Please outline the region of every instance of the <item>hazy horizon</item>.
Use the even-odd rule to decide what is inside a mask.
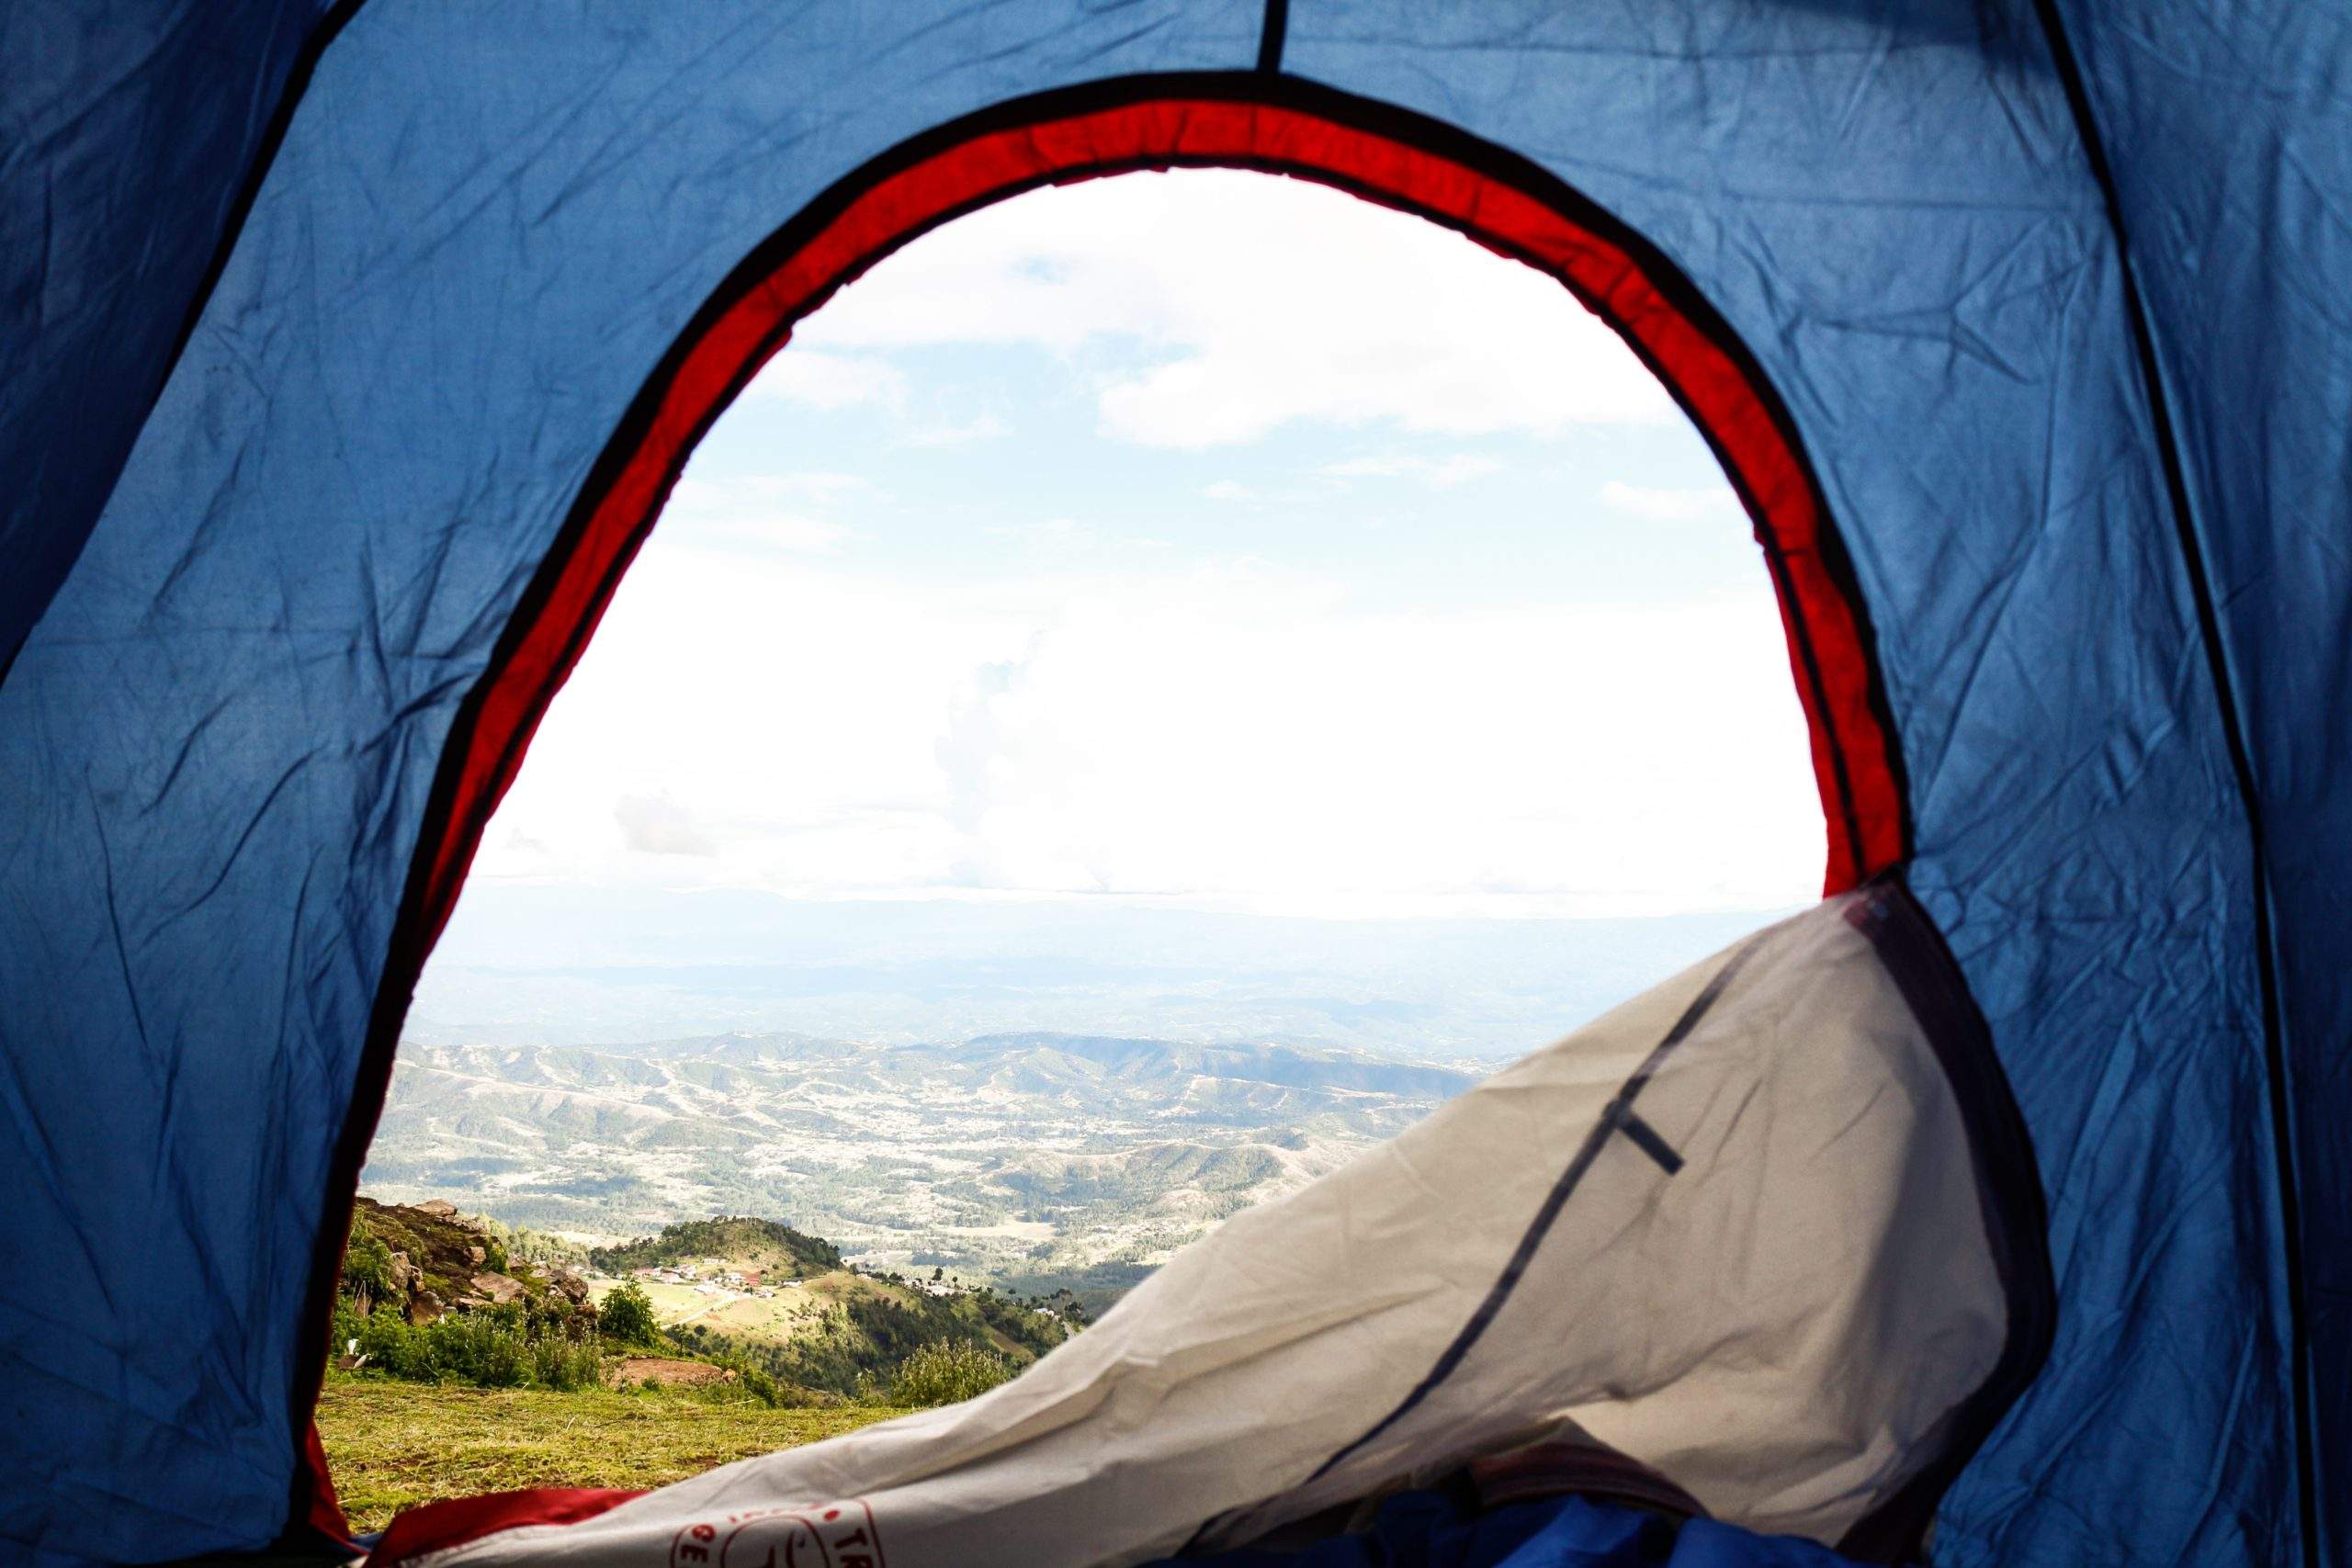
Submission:
[[[1048,901],[1022,904],[927,900],[799,901],[745,892],[505,886],[475,889],[452,923],[412,1006],[405,1037],[436,1043],[622,1046],[732,1032],[796,1032],[879,1043],[950,1042],[1012,1031],[1112,1034],[1202,1043],[1235,1039],[1351,1047],[1427,1058],[1500,1060],[1537,1047],[1787,910],[1586,919],[1411,918],[1361,921]]]

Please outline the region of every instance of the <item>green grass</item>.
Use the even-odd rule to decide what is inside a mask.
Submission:
[[[741,1396],[682,1390],[556,1392],[439,1385],[329,1372],[316,1416],[342,1505],[356,1531],[379,1530],[401,1508],[449,1497],[538,1486],[655,1487],[741,1458],[816,1441],[906,1412],[891,1408],[775,1409]]]

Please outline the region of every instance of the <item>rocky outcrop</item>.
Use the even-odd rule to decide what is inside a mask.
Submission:
[[[527,1292],[522,1281],[508,1275],[496,1272],[479,1272],[471,1276],[470,1281],[475,1295],[484,1300],[487,1304],[504,1305],[523,1299]]]
[[[411,1205],[388,1205],[362,1197],[355,1209],[345,1290],[360,1303],[389,1305],[415,1323],[429,1323],[450,1312],[505,1306],[528,1301],[561,1299],[576,1311],[589,1300],[584,1280],[559,1286],[533,1265],[508,1266],[496,1240],[481,1227],[486,1223],[460,1213],[445,1199]]]

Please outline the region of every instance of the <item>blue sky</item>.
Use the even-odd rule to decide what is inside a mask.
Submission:
[[[825,306],[711,433],[540,736],[476,863],[477,883],[767,892],[790,899],[1117,900],[1188,908],[1328,917],[1604,916],[1787,908],[1818,889],[1823,834],[1798,711],[1762,561],[1709,453],[1639,365],[1556,285],[1419,220],[1268,175],[1202,173],[1125,177],[1024,196],[927,235]]]

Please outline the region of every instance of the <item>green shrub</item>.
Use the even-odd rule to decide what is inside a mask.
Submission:
[[[479,1311],[439,1319],[426,1330],[436,1354],[447,1371],[466,1382],[488,1388],[526,1387],[531,1381],[534,1363],[532,1348],[523,1333],[490,1314]]]
[[[967,1343],[940,1341],[920,1347],[900,1361],[890,1382],[890,1399],[893,1404],[912,1406],[936,1406],[968,1400],[1012,1379],[1016,1370],[1001,1354]]]
[[[603,1357],[597,1346],[560,1338],[540,1338],[531,1345],[533,1382],[541,1388],[569,1391],[600,1386],[603,1381]]]
[[[394,1377],[428,1382],[460,1382],[495,1388],[533,1386],[537,1381],[538,1353],[514,1314],[487,1311],[448,1315],[421,1326],[409,1325],[399,1314],[387,1308],[359,1319],[356,1337],[369,1367]]]
[[[662,1337],[651,1300],[639,1286],[632,1281],[621,1283],[605,1297],[598,1308],[597,1320],[603,1337],[620,1346],[643,1347],[659,1346]]]
[[[425,1345],[424,1330],[410,1326],[397,1312],[388,1307],[361,1318],[356,1338],[370,1367],[392,1376],[431,1379],[430,1356]]]
[[[348,1296],[338,1294],[334,1303],[329,1346],[329,1360],[347,1353],[345,1348],[363,1337],[368,1316],[359,1312],[355,1302]]]
[[[448,1315],[424,1325],[413,1325],[390,1308],[361,1315],[345,1302],[336,1314],[333,1354],[339,1355],[355,1339],[369,1371],[409,1381],[470,1383],[481,1387],[572,1390],[601,1385],[604,1358],[597,1343],[529,1333],[516,1314],[492,1310]]]
[[[345,1293],[364,1294],[370,1301],[383,1301],[391,1294],[391,1253],[381,1239],[369,1231],[355,1229],[347,1245],[342,1268],[341,1287]]]

